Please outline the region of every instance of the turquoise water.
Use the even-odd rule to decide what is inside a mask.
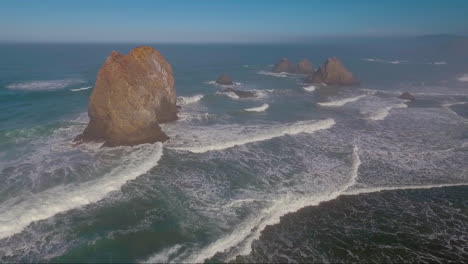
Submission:
[[[137,262],[266,261],[402,261],[444,261],[466,259],[467,236],[461,235],[453,239],[453,234],[466,234],[468,166],[468,86],[463,75],[468,74],[468,64],[464,58],[425,41],[360,42],[284,45],[154,45],[173,66],[181,109],[179,121],[161,126],[172,139],[164,144],[100,149],[98,143],[74,147],[71,142],[87,125],[87,102],[100,66],[112,49],[125,53],[137,45],[109,44],[0,44],[0,239],[0,260],[4,262]],[[294,61],[307,57],[317,66],[329,56],[337,56],[363,81],[360,87],[313,87],[302,84],[303,75],[271,74],[271,65],[284,56]],[[223,88],[212,83],[222,73],[228,73],[236,82],[235,88],[255,91],[257,98],[241,99],[222,92]],[[397,98],[402,91],[411,91],[418,100],[410,104]],[[413,238],[428,246],[414,246]],[[433,248],[437,248],[442,254],[431,254]],[[393,237],[381,238],[390,232]]]

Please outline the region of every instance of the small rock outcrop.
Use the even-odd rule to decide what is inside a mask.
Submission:
[[[288,59],[284,58],[283,58],[273,67],[272,72],[277,73],[285,72],[288,73],[295,73],[296,71],[296,66],[290,62],[289,61]]]
[[[356,85],[360,83],[353,75],[353,74],[346,69],[340,60],[335,57],[332,57],[327,60],[317,71],[309,75],[304,81],[305,83],[316,84],[324,83],[328,85],[338,85],[342,86],[351,85]]]
[[[398,97],[401,99],[411,101],[411,102],[416,100],[414,96],[408,92],[404,92]]]
[[[305,59],[301,61],[297,64],[297,73],[302,74],[311,74],[315,71],[314,70],[312,63],[309,60]]]
[[[220,75],[216,81],[217,84],[224,85],[233,85],[233,81],[227,74],[224,74]]]
[[[256,95],[255,93],[251,91],[247,91],[239,90],[232,88],[227,88],[222,92],[231,92],[235,94],[239,97],[241,98],[245,98],[256,97]]]
[[[287,59],[283,58],[273,67],[272,72],[279,73],[283,72],[288,73],[306,74],[310,74],[314,72],[313,66],[311,62],[309,60],[305,59],[299,62],[297,65],[292,63]]]
[[[98,74],[95,87],[90,97],[88,109],[89,123],[82,134],[77,137],[75,141],[87,142],[91,141],[104,142],[104,146],[134,145],[147,143],[162,142],[169,138],[157,124],[177,120],[176,93],[174,87],[174,80],[171,66],[160,53],[151,47],[137,47],[125,55],[114,51],[110,53]]]

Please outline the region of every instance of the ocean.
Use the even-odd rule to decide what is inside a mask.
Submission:
[[[448,50],[428,39],[362,40],[291,44],[153,44],[173,66],[180,111],[178,121],[161,125],[171,139],[167,142],[129,147],[103,148],[94,143],[73,146],[72,141],[87,125],[87,105],[99,68],[112,50],[125,53],[140,44],[0,44],[0,262],[52,262],[65,263],[88,262],[112,263],[121,262],[318,262],[463,262],[468,256],[468,60],[453,50]],[[292,61],[309,58],[316,68],[330,56],[337,56],[363,83],[358,87],[313,86],[302,83],[304,76],[271,72],[272,65],[284,57]],[[236,89],[255,91],[256,98],[239,98],[213,82],[223,72],[234,78]],[[416,102],[410,103],[397,98],[405,90],[416,96]]]

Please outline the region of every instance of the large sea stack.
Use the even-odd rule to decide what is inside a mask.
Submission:
[[[110,53],[98,74],[95,86],[89,101],[88,112],[90,119],[89,123],[84,131],[76,140],[86,142],[92,141],[104,142],[104,146],[135,145],[146,143],[163,142],[169,138],[157,124],[177,120],[176,93],[174,87],[174,80],[171,66],[160,53],[151,47],[137,47],[125,55],[114,51]]]
[[[305,80],[306,83],[315,84],[319,84],[323,83],[329,85],[339,85],[343,86],[348,85],[356,85],[360,82],[354,77],[352,73],[347,70],[341,62],[340,60],[335,57],[332,57],[327,60],[317,71],[309,75]]]

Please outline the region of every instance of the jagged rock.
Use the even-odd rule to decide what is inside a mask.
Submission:
[[[151,47],[136,47],[127,55],[112,51],[99,71],[94,89],[89,100],[88,113],[90,120],[88,125],[84,131],[76,140],[86,142],[91,141],[104,142],[104,146],[134,145],[146,143],[163,142],[169,138],[157,124],[177,120],[176,93],[174,87],[174,80],[171,66],[160,53]]]
[[[399,98],[404,100],[415,101],[415,97],[411,94],[408,92],[403,92],[399,97]]]
[[[231,92],[235,94],[239,97],[241,98],[245,98],[256,97],[256,94],[254,92],[250,91],[245,91],[239,90],[232,88],[227,88],[222,92]]]
[[[300,61],[297,66],[297,73],[304,74],[312,74],[314,71],[312,63],[309,60],[305,59],[301,61]]]
[[[296,70],[296,66],[288,61],[288,59],[284,58],[283,58],[273,67],[272,72],[279,73],[283,72],[290,73],[295,73],[297,69]]]
[[[233,85],[233,81],[227,74],[224,74],[220,75],[216,81],[216,83],[223,85]]]
[[[354,78],[353,74],[346,69],[339,59],[332,57],[327,60],[317,71],[309,75],[304,81],[304,82],[312,84],[317,84],[324,83],[328,85],[356,85],[360,82],[355,78]]]

